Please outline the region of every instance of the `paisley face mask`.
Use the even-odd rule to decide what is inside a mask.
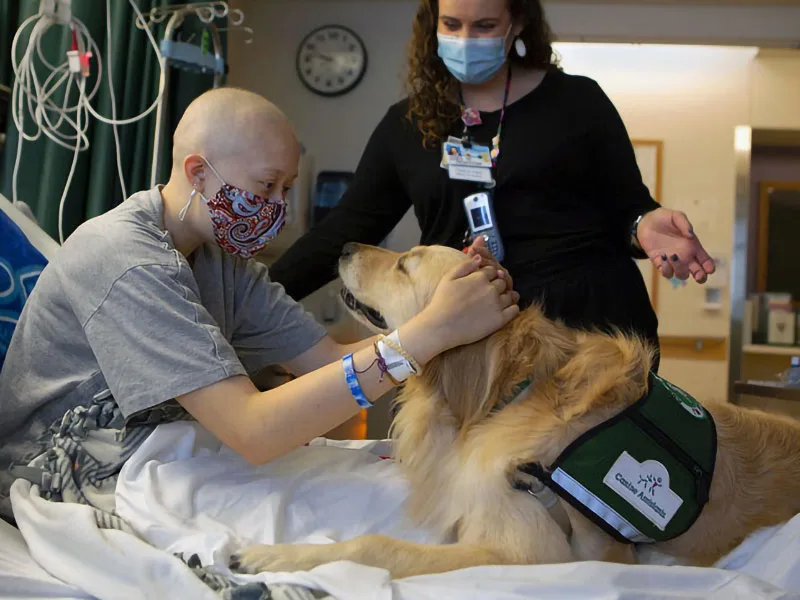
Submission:
[[[193,190],[192,196],[197,192],[206,203],[212,220],[215,238],[218,244],[226,253],[244,258],[251,258],[259,252],[280,233],[286,222],[287,206],[283,198],[276,200],[259,196],[226,183],[209,161],[204,159],[206,163],[223,185],[212,198],[208,198],[198,191]],[[189,201],[179,216],[182,221],[191,203],[191,196]]]

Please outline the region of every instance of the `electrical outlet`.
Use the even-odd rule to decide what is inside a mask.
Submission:
[[[707,288],[704,290],[705,296],[704,309],[709,310],[721,310],[722,306],[722,290],[719,288]]]

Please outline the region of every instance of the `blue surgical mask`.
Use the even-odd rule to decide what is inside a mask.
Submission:
[[[468,84],[480,84],[486,82],[502,68],[506,61],[506,40],[511,30],[511,26],[508,31],[503,37],[479,38],[461,37],[438,33],[438,54],[442,59],[450,73],[460,82]]]

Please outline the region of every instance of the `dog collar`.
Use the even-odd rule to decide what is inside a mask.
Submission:
[[[529,388],[532,383],[532,379],[528,378],[514,386],[507,396],[501,399],[493,409],[496,412],[501,410],[506,407],[515,403],[519,400],[523,392]]]

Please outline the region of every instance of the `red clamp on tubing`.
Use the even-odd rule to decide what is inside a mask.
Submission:
[[[81,69],[83,77],[88,77],[90,74],[90,59],[92,56],[92,52],[86,52],[79,55]]]

